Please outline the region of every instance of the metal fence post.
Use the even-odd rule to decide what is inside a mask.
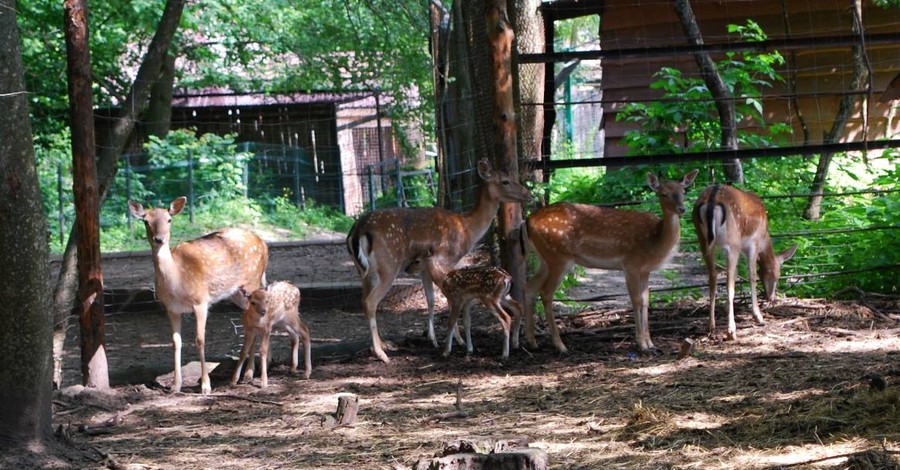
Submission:
[[[193,166],[192,151],[188,149],[188,199],[189,219],[191,224],[195,223],[194,222],[194,195],[193,172]]]
[[[367,168],[368,177],[369,185],[369,200],[370,210],[374,211],[376,207],[375,206],[375,195],[373,165],[369,165]]]
[[[301,181],[300,172],[301,168],[300,161],[299,149],[292,149],[293,158],[294,166],[294,181],[295,203],[298,208],[302,208]]]
[[[250,157],[244,160],[242,177],[243,183],[243,194],[245,199],[249,199],[249,176],[250,160],[255,157],[255,154]],[[243,142],[239,145],[243,147],[242,153],[246,154],[251,152],[249,151],[250,143],[248,142]]]
[[[58,212],[59,234],[60,245],[63,247],[65,246],[64,240],[65,236],[65,231],[64,227],[65,223],[64,207],[63,202],[63,190],[62,165],[60,162],[57,166],[58,199]],[[129,218],[129,224],[130,222],[130,216]]]
[[[131,188],[131,174],[130,155],[126,155],[124,159],[125,161],[125,172],[126,188],[125,186],[126,194],[126,201],[132,201]],[[129,212],[127,219],[127,225],[130,234],[133,230],[133,222]]]

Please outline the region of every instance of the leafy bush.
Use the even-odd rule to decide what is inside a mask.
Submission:
[[[654,75],[658,79],[650,85],[650,89],[661,90],[661,100],[645,103],[632,103],[625,105],[616,116],[616,120],[639,124],[639,129],[626,133],[624,140],[631,154],[674,153],[709,149],[718,147],[721,136],[721,127],[711,93],[702,79],[685,77],[679,69],[664,67]],[[735,100],[735,118],[737,122],[752,121],[758,126],[751,131],[738,128],[738,142],[741,146],[758,147],[770,146],[791,129],[786,124],[767,124],[764,119],[760,90],[783,80],[774,67],[784,64],[784,58],[776,51],[768,53],[748,52],[727,52],[725,58],[716,64],[719,74]],[[746,25],[728,25],[729,33],[736,34],[746,41],[764,41],[767,37],[757,23],[749,19]]]

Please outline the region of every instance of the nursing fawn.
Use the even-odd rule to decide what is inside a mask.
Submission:
[[[260,362],[261,373],[260,380],[260,388],[266,388],[268,384],[267,370],[271,335],[273,328],[279,327],[285,330],[291,337],[292,353],[290,370],[292,374],[297,372],[299,353],[299,346],[301,339],[304,347],[304,378],[308,379],[311,374],[311,341],[309,329],[299,316],[299,307],[301,296],[300,289],[288,282],[279,281],[273,283],[266,288],[244,293],[248,304],[243,316],[244,338],[239,360],[231,379],[231,384],[236,385],[239,379],[242,367],[247,362],[244,378],[245,382],[251,382],[254,372],[254,361],[252,356],[255,340],[259,336]]]
[[[501,201],[510,202],[527,202],[531,200],[530,192],[519,183],[517,176],[493,169],[487,159],[478,162],[478,174],[482,180],[479,198],[474,208],[469,213],[459,214],[440,208],[394,208],[377,210],[363,215],[352,227],[346,240],[348,249],[362,282],[362,302],[371,333],[373,353],[382,361],[389,362],[389,358],[384,352],[376,321],[377,306],[385,296],[401,271],[420,272],[429,312],[428,337],[437,348],[433,322],[434,312],[433,283],[440,283],[441,279],[433,278],[429,270],[414,266],[415,260],[428,255],[430,262],[441,268],[433,272],[447,273],[484,236],[497,213]]]
[[[508,296],[513,280],[505,270],[495,266],[472,266],[453,270],[447,273],[439,287],[449,304],[448,334],[443,354],[448,357],[452,349],[459,314],[463,313],[463,322],[466,335],[466,347],[469,354],[473,352],[470,311],[474,303],[480,300],[484,306],[494,313],[500,323],[503,333],[503,341],[502,358],[507,359],[509,355],[511,330],[513,347],[518,348],[518,335],[522,311],[520,303]]]
[[[155,294],[166,310],[171,325],[174,354],[174,383],[171,390],[179,392],[182,385],[181,356],[181,322],[183,313],[193,313],[196,318],[196,344],[201,364],[201,392],[207,394],[212,392],[205,359],[205,329],[209,306],[227,298],[242,308],[246,308],[246,300],[240,291],[242,286],[254,290],[265,285],[265,272],[268,261],[268,249],[266,243],[254,233],[242,229],[226,228],[178,245],[170,250],[171,220],[182,211],[187,198],[179,197],[173,201],[167,209],[157,208],[145,209],[141,203],[128,201],[129,209],[132,216],[144,222],[148,239],[150,243],[155,274]]]

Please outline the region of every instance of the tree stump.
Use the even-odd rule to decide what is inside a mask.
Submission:
[[[342,394],[338,396],[338,404],[335,416],[336,426],[348,426],[353,425],[357,421],[358,407],[359,405],[357,396],[352,394]]]
[[[414,470],[549,470],[549,458],[544,450],[536,448],[526,448],[506,452],[487,454],[470,453],[456,454],[430,459],[419,460],[414,466]]]

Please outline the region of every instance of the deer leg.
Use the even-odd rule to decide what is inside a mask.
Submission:
[[[727,267],[727,277],[726,282],[727,286],[728,318],[728,326],[726,338],[729,340],[736,340],[736,325],[734,317],[734,308],[735,284],[737,273],[737,269],[740,253],[740,249],[726,249]]]
[[[471,309],[475,302],[474,299],[467,301],[463,308],[463,327],[466,333],[466,350],[468,355],[473,354],[474,346],[471,335]],[[458,337],[458,329],[456,329],[457,335]]]
[[[300,335],[303,342],[304,352],[304,379],[310,379],[312,367],[311,360],[311,337],[309,329],[306,324],[300,321]],[[296,360],[296,352],[295,354],[295,362]]]
[[[545,314],[553,343],[561,354],[569,352],[561,340],[559,331],[555,321],[555,317],[553,311],[553,295],[560,285],[565,274],[570,269],[572,262],[559,265],[549,265],[548,273],[545,281],[541,287],[540,292]]]
[[[763,318],[758,302],[757,282],[758,276],[757,272],[759,252],[755,247],[750,249],[747,257],[748,259],[748,270],[751,293],[751,304],[752,312],[756,321],[760,325],[765,325],[765,321]]]
[[[296,331],[292,331],[290,335],[292,350],[291,361],[290,374],[296,374],[298,366],[299,361],[299,357],[300,335]]]
[[[208,303],[202,303],[194,306],[194,311],[196,318],[196,339],[195,341],[201,365],[201,379],[200,381],[202,394],[211,394],[211,387],[205,357],[205,332],[208,310]]]
[[[448,357],[452,349],[454,337],[454,333],[456,332],[456,323],[458,319],[462,305],[457,301],[450,301],[450,312],[448,320],[448,332],[443,353],[443,357]]]
[[[261,378],[260,382],[261,388],[266,388],[268,383],[267,376],[268,356],[270,343],[271,331],[269,328],[263,331],[260,340],[260,356]]]
[[[525,336],[529,346],[536,349],[537,347],[535,336],[535,327],[534,323],[535,319],[535,298],[539,287],[543,285],[546,280],[548,272],[547,264],[541,260],[539,269],[532,278],[527,281],[525,292],[525,305],[522,314],[524,317],[526,329]]]
[[[428,319],[427,332],[427,338],[431,341],[435,348],[440,347],[436,339],[434,325],[434,286],[431,278],[427,275],[427,271],[423,270],[421,277],[422,281],[423,289],[426,298],[429,317]]]
[[[717,276],[715,262],[715,247],[706,248],[702,242],[701,245],[701,250],[708,274],[709,296],[709,312],[708,331],[711,335],[715,329],[715,314],[717,290]]]
[[[231,381],[231,385],[235,385],[238,383],[242,368],[249,357],[250,362],[246,369],[249,376],[248,378],[245,374],[244,380],[247,381],[252,380],[253,370],[253,360],[252,353],[255,340],[255,329],[245,323],[244,328],[244,339],[238,363],[232,375]]]
[[[171,311],[167,311],[167,315],[169,319],[172,331],[172,340],[174,356],[174,382],[171,390],[175,393],[180,392],[182,383],[181,356],[182,342],[181,332],[182,326],[182,318],[180,313],[176,313]]]
[[[502,303],[499,299],[496,299],[487,304],[500,322],[503,332],[503,347],[502,358],[506,360],[509,356],[510,333],[512,318],[503,308]]]
[[[644,281],[645,276],[638,272],[626,271],[625,274],[627,290],[633,307],[635,323],[635,336],[638,349],[642,352],[646,352],[651,350],[655,347],[650,339],[649,333],[647,308],[645,300],[649,295],[649,291],[646,280]]]
[[[365,314],[369,324],[372,338],[372,349],[376,356],[385,363],[389,363],[390,360],[383,350],[383,345],[378,331],[376,317],[377,306],[387,293],[396,277],[396,273],[392,276],[381,276],[371,270],[363,277],[363,303]]]
[[[508,311],[512,312],[513,323],[511,329],[511,334],[512,346],[515,350],[519,348],[519,336],[522,320],[522,305],[517,301],[511,297],[507,296],[502,302],[503,307]]]

